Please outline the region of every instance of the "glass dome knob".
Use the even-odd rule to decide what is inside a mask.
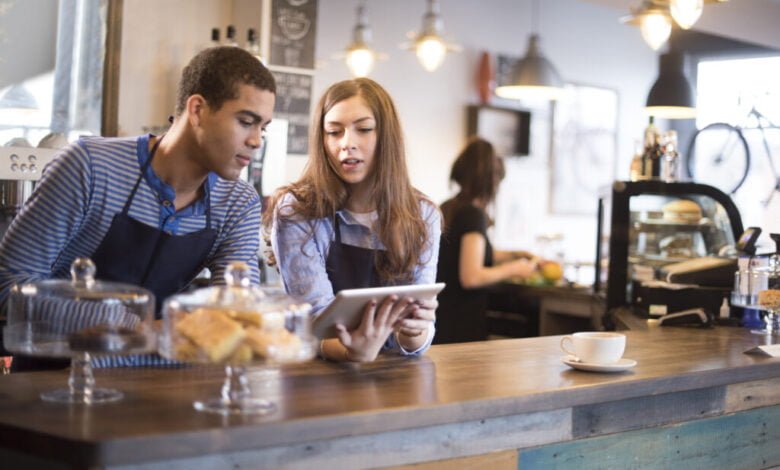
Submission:
[[[231,287],[249,287],[251,283],[251,272],[249,266],[243,262],[232,262],[227,266],[225,273],[225,280],[227,285]]]
[[[70,273],[71,273],[72,283],[79,286],[89,286],[93,285],[95,281],[96,267],[94,263],[91,259],[84,257],[79,257],[74,260],[71,266]]]

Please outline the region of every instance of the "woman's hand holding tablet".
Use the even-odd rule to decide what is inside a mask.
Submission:
[[[444,287],[444,283],[428,284],[341,290],[334,299],[317,317],[313,322],[312,331],[314,335],[320,338],[338,337],[336,325],[341,324],[349,331],[355,330],[360,326],[364,311],[368,303],[373,301],[380,306],[385,299],[394,295],[399,299],[411,298],[416,302],[425,302],[426,307],[435,306],[431,301]],[[405,312],[407,315],[412,314],[413,305]]]

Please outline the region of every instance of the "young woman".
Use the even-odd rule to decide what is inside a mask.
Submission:
[[[402,132],[395,106],[386,91],[373,80],[363,78],[335,83],[322,96],[313,115],[309,161],[299,181],[280,189],[272,199],[264,216],[264,222],[286,291],[312,304],[315,314],[327,306],[337,292],[344,289],[392,285],[433,283],[435,279],[441,220],[436,206],[411,186],[407,172]],[[371,303],[366,305],[360,326],[351,332],[340,324],[337,339],[323,340],[320,353],[327,359],[362,362],[374,360],[381,350],[395,351],[401,354],[419,354],[429,347],[433,338],[436,302],[414,303],[410,299],[390,297],[378,305]]]
[[[450,343],[483,340],[487,338],[487,326],[484,312],[487,305],[487,293],[481,288],[506,279],[527,277],[536,269],[537,259],[526,252],[508,252],[494,251],[486,234],[487,229],[491,222],[485,210],[493,202],[500,182],[504,176],[503,162],[495,153],[492,144],[480,138],[472,137],[455,161],[451,170],[450,179],[459,185],[460,191],[455,197],[445,202],[441,207],[445,223],[445,227],[440,246],[437,281],[446,283],[446,287],[439,296],[436,343]]]

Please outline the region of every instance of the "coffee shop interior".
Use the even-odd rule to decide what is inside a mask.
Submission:
[[[777,191],[777,129],[756,130],[751,108],[761,114],[764,127],[779,121],[780,95],[776,81],[780,44],[771,20],[780,16],[780,3],[768,1],[706,2],[700,17],[690,29],[683,29],[666,13],[670,37],[645,40],[641,21],[654,2],[556,0],[551,2],[495,0],[485,3],[452,0],[395,2],[330,0],[317,5],[302,19],[292,15],[272,25],[269,2],[244,0],[212,1],[119,2],[112,13],[113,28],[105,28],[106,1],[6,2],[1,17],[4,38],[0,48],[7,71],[1,84],[8,104],[17,96],[32,97],[34,109],[19,110],[6,103],[0,140],[11,145],[40,147],[38,158],[53,157],[55,148],[83,133],[125,136],[166,131],[179,72],[193,54],[212,43],[212,29],[225,44],[230,26],[234,43],[245,47],[250,29],[256,37],[252,47],[274,67],[282,89],[268,140],[262,176],[249,175],[264,195],[298,177],[306,161],[308,121],[311,104],[331,83],[351,77],[348,51],[366,46],[373,61],[368,76],[387,88],[398,107],[405,134],[412,183],[439,204],[454,194],[458,186],[449,182],[449,168],[469,135],[478,134],[492,142],[504,160],[506,173],[491,210],[491,241],[498,250],[526,250],[562,265],[563,279],[532,278],[530,284],[574,286],[589,293],[575,301],[578,319],[564,314],[561,326],[539,324],[540,290],[496,288],[492,295],[491,332],[498,336],[523,336],[561,332],[586,326],[593,309],[604,310],[593,302],[592,289],[607,291],[611,183],[645,178],[634,164],[647,140],[649,98],[668,58],[689,88],[686,106],[696,108],[692,119],[654,118],[657,137],[676,131],[674,180],[708,184],[726,193],[740,214],[739,228],[760,227],[757,253],[770,253],[775,247],[768,234],[780,231],[780,197],[772,197]],[[514,80],[512,67],[527,54],[532,34],[562,93],[555,101],[534,92],[507,99],[500,89]],[[712,151],[696,159],[686,157],[695,131],[717,121],[742,127],[749,154],[749,166],[742,146],[733,151],[732,161],[712,171]],[[436,67],[429,71],[415,53],[416,36],[423,36],[427,22],[448,46]],[[6,224],[29,193],[39,172],[8,174],[26,180],[23,187],[13,179],[6,186],[20,187],[6,195]],[[659,240],[701,243],[699,235],[668,232],[630,235],[660,254]],[[725,138],[707,131],[695,141],[702,147]],[[717,255],[718,245],[694,250],[696,256]],[[29,24],[41,25],[33,38],[25,34]],[[741,186],[733,192],[736,181],[729,173],[744,175]],[[95,59],[107,51],[105,63]],[[683,255],[694,256],[685,246]]]
[[[661,372],[641,366],[669,362],[658,343],[683,348],[716,348],[723,357],[735,357],[727,342],[752,344],[751,328],[777,333],[780,319],[756,307],[759,286],[773,287],[780,276],[780,235],[780,203],[780,0],[711,0],[683,2],[701,6],[700,17],[671,12],[668,0],[1,0],[0,7],[0,192],[4,232],[33,190],[45,164],[81,135],[130,136],[167,131],[181,71],[195,53],[209,46],[231,44],[249,49],[273,71],[278,87],[275,113],[263,147],[243,176],[264,196],[299,177],[307,160],[310,111],[331,83],[363,75],[380,83],[393,98],[401,117],[412,184],[438,204],[459,191],[449,179],[452,163],[472,134],[488,139],[504,161],[505,177],[488,212],[494,224],[487,230],[494,249],[527,251],[560,268],[488,286],[488,342],[474,346],[492,362],[543,349],[575,332],[631,330],[623,346],[634,364],[596,372],[622,372],[638,363],[636,380],[665,380]],[[780,369],[767,361],[758,372],[751,356],[738,354],[740,372],[718,378],[715,363],[697,379],[678,379],[710,357],[686,358],[664,389],[630,385],[627,371],[623,388],[594,379],[550,381],[550,399],[499,381],[497,365],[487,366],[484,379],[495,385],[488,397],[442,385],[448,376],[471,380],[452,366],[471,352],[436,345],[411,374],[425,382],[395,404],[375,389],[371,399],[325,411],[310,408],[300,413],[282,399],[286,384],[272,390],[282,411],[269,421],[252,421],[248,428],[266,444],[258,445],[230,423],[205,423],[176,410],[175,425],[154,445],[151,424],[109,438],[116,448],[101,454],[93,428],[58,437],[30,432],[37,444],[82,439],[72,466],[119,465],[181,459],[183,467],[264,462],[274,468],[287,458],[301,468],[316,462],[363,468],[373,452],[376,467],[492,455],[477,465],[525,462],[529,468],[547,468],[572,449],[564,444],[624,435],[621,445],[666,425],[699,419],[662,411],[647,420],[618,425],[645,396],[667,393],[677,410],[713,397],[708,390],[737,396],[746,382],[769,387]],[[57,449],[40,454],[31,447],[0,438],[2,454],[26,463],[28,458],[64,459]],[[750,418],[750,409],[727,400],[702,415]],[[577,423],[577,405],[612,416],[610,424]],[[729,328],[716,340],[690,338],[703,328]],[[151,443],[148,456],[130,455],[132,439]],[[627,445],[610,457],[620,467],[635,449]],[[263,280],[270,285],[281,282],[274,268],[263,266]],[[430,428],[431,449],[409,443]],[[665,336],[645,324],[682,324]],[[11,420],[0,424],[5,436],[25,427]],[[189,446],[175,446],[178,431],[195,436]],[[482,431],[473,431],[469,424],[484,418],[494,419]],[[129,398],[140,390],[116,375]],[[442,41],[425,52],[420,45],[434,35]],[[587,400],[571,391],[578,387],[594,387]],[[657,456],[639,455],[638,461],[663,466]],[[474,441],[473,447],[450,446],[447,439]],[[772,418],[780,420],[776,402],[767,401]],[[532,338],[539,343],[497,341],[509,338]],[[307,431],[295,437],[297,423],[306,421]],[[99,416],[79,417],[98,428]],[[760,459],[737,467],[763,468]],[[712,468],[727,466],[712,453]],[[403,457],[395,449],[405,445],[413,450]],[[222,437],[206,437],[213,424]],[[361,449],[355,457],[345,457],[348,448]],[[498,438],[509,428],[511,444]],[[764,273],[764,285],[749,281]],[[557,353],[550,363],[564,368]],[[715,147],[730,149],[717,157]]]

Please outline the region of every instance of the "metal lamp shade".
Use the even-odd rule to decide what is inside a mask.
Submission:
[[[660,55],[659,76],[649,92],[646,104],[646,111],[652,116],[668,119],[694,119],[696,114],[695,105],[695,95],[683,71],[683,56],[675,51]]]
[[[534,34],[529,37],[529,45],[526,55],[513,68],[510,78],[509,83],[498,87],[495,92],[499,97],[514,99],[532,96],[544,96],[550,99],[556,99],[563,90],[564,83],[554,66],[540,53],[538,44],[539,40],[538,35]]]

